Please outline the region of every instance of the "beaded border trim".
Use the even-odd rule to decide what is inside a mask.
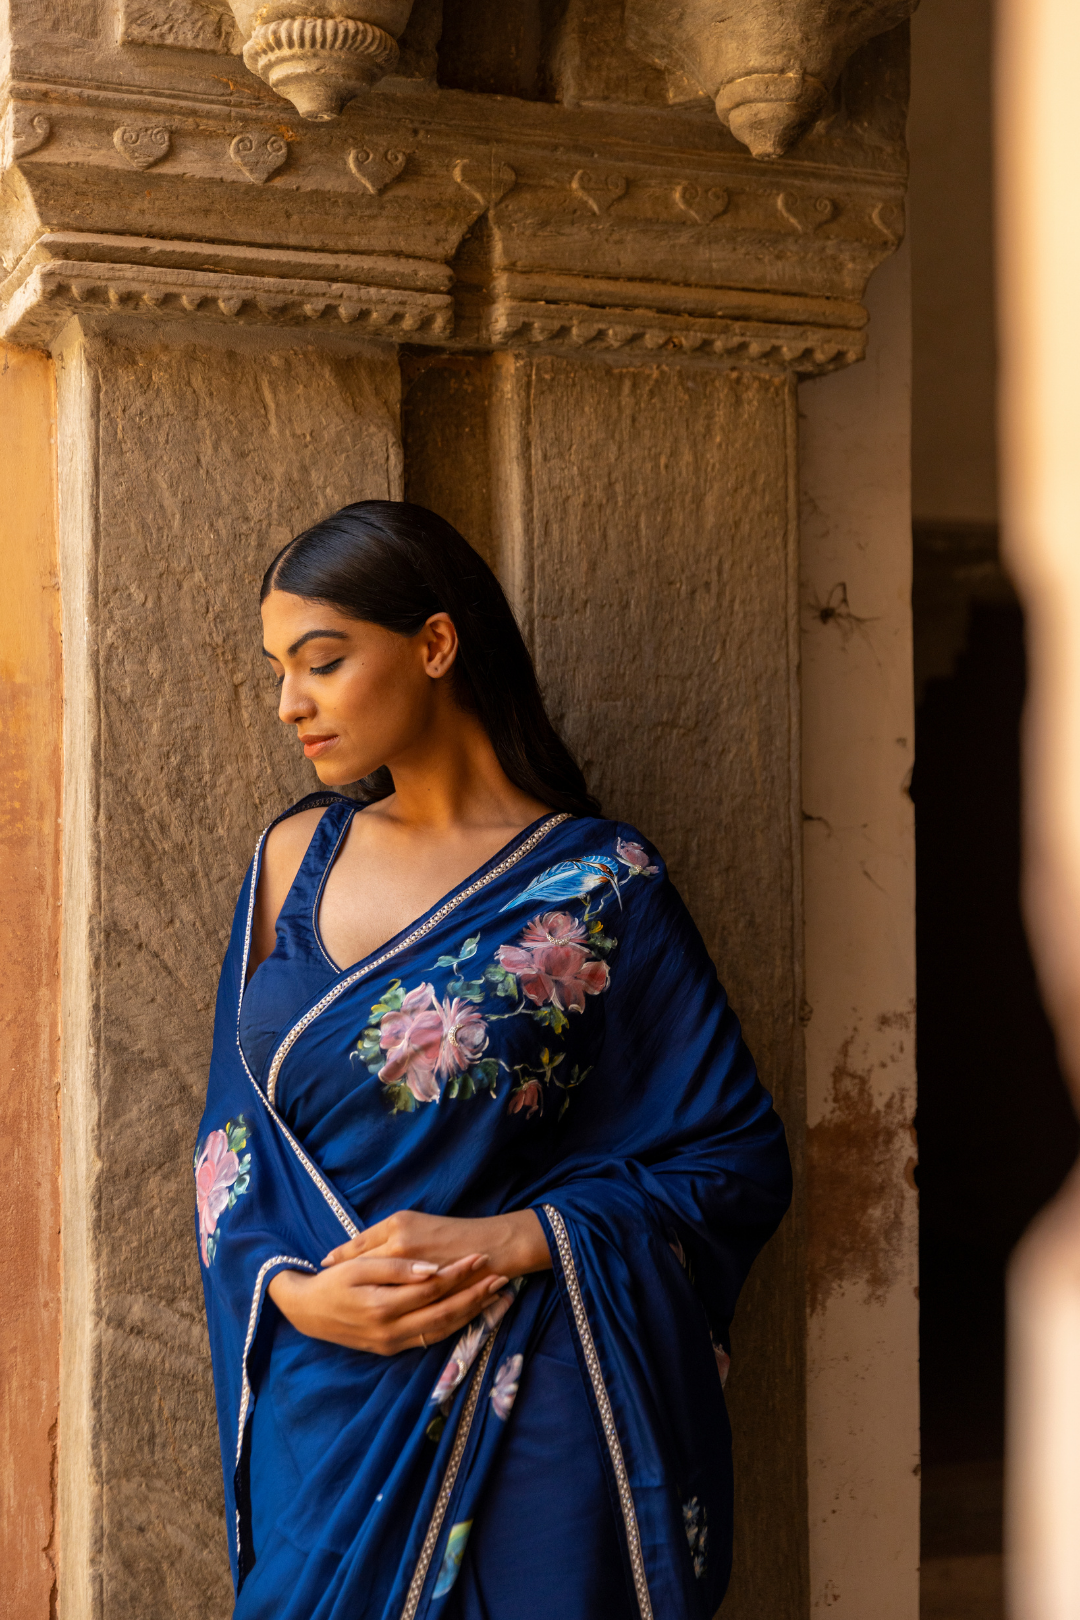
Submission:
[[[550,816],[521,844],[487,873],[457,892],[395,946],[361,966],[334,985],[288,1032],[274,1053],[267,1080],[267,1095],[270,1106],[274,1105],[277,1079],[284,1061],[295,1042],[308,1026],[344,992],[429,933],[461,904],[511,868],[534,848],[554,827],[571,818],[567,811]]]
[[[271,1267],[282,1264],[312,1272],[316,1272],[316,1267],[306,1260],[293,1256],[277,1255],[264,1262],[257,1275],[249,1316],[248,1325],[242,1357],[242,1383],[238,1422],[236,1459],[235,1466],[239,1465],[247,1416],[250,1403],[251,1389],[247,1371],[247,1357],[253,1340],[265,1275]],[[240,1515],[238,1507],[235,1511],[236,1523],[236,1544],[239,1557],[241,1544],[240,1533]]]
[[[497,1335],[491,1335],[474,1372],[466,1401],[460,1417],[454,1443],[440,1490],[401,1614],[401,1620],[414,1620],[453,1490],[473,1421],[485,1372],[492,1353]]]
[[[249,959],[253,913],[260,867],[261,852],[269,827],[260,835],[254,856],[241,970],[241,987],[237,1011],[236,1045],[244,1069],[262,1106],[267,1110],[349,1237],[358,1236],[359,1229],[351,1217],[331,1191],[284,1122],[268,1102],[249,1066],[240,1041],[240,1018],[242,1002],[247,976],[247,964]]]
[[[543,1208],[553,1230],[571,1302],[575,1323],[582,1346],[616,1479],[638,1605],[642,1620],[654,1620],[647,1582],[635,1507],[624,1458],[593,1337],[584,1306],[566,1226],[560,1212],[546,1203]]]
[[[318,915],[327,879],[341,849],[342,843],[355,818],[356,810],[354,809],[340,830],[332,851],[323,871],[312,906],[311,923],[313,936],[322,955],[333,972],[339,974],[342,970],[330,956],[324,944],[318,924]]]

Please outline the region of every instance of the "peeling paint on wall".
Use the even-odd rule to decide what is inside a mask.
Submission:
[[[898,1036],[911,1028],[913,1012],[888,1012],[874,1019],[877,1032],[895,1032],[894,1046],[882,1058],[873,1053],[868,1043],[860,1043],[858,1025],[844,1039],[833,1067],[829,1106],[823,1118],[808,1129],[808,1309],[811,1316],[823,1309],[835,1291],[862,1287],[866,1304],[882,1304],[897,1281],[905,1258],[905,1201],[914,1183],[907,1090],[893,1090],[882,1102],[876,1074],[904,1058],[904,1042]],[[863,1044],[863,1068],[854,1053]]]

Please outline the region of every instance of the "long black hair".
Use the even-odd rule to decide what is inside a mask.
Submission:
[[[459,646],[452,674],[457,701],[479,716],[504,772],[517,788],[555,809],[582,815],[598,815],[598,802],[589,794],[582,772],[547,715],[531,658],[498,579],[480,556],[450,524],[427,509],[409,502],[366,500],[349,505],[293,538],[276,556],[263,578],[260,601],[274,589],[334,606],[345,615],[412,637],[433,613],[445,612],[455,625]],[[394,791],[390,771],[383,766],[360,784],[365,797],[372,802]]]

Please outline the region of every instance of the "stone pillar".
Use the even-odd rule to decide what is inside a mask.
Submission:
[[[228,1594],[211,1399],[191,1224],[189,1153],[204,1084],[214,980],[235,892],[260,825],[313,782],[279,729],[259,667],[254,597],[265,562],[293,531],[351,498],[407,492],[455,520],[500,571],[530,639],[554,712],[609,810],[638,822],[664,849],[717,961],[791,1131],[798,1182],[795,1208],[754,1275],[737,1317],[731,1395],[740,1476],[733,1620],[803,1620],[810,1602],[807,1460],[802,897],[800,817],[797,380],[844,368],[866,352],[865,283],[903,235],[903,38],[870,42],[853,62],[829,110],[785,157],[757,165],[708,108],[679,105],[670,76],[631,53],[614,0],[588,15],[575,3],[527,72],[492,23],[480,86],[463,47],[473,0],[455,21],[451,88],[436,88],[437,4],[416,0],[395,68],[331,122],[308,125],[234,59],[240,36],[211,0],[138,0],[115,18],[106,0],[80,0],[79,25],[58,38],[40,10],[20,11],[4,143],[0,336],[56,356],[64,670],[62,1620],[227,1613]],[[864,730],[852,773],[879,772]],[[893,1579],[881,1545],[866,1561],[867,1578]],[[880,654],[897,680],[904,662],[893,641]],[[820,1489],[847,1477],[831,1455]],[[829,471],[830,488],[851,478],[851,460]]]
[[[657,365],[613,368],[580,361],[506,356],[486,367],[486,380],[453,364],[423,371],[406,398],[406,474],[408,491],[451,511],[462,464],[474,473],[469,513],[501,572],[531,645],[550,708],[608,814],[641,826],[658,843],[720,969],[767,1084],[785,1120],[796,1164],[802,1166],[805,1107],[799,1003],[801,993],[797,559],[795,389],[786,377]],[[788,1219],[752,1275],[735,1322],[729,1391],[739,1485],[734,1581],[723,1612],[734,1617],[799,1616],[806,1604],[806,1467],[802,1373],[804,1349],[801,1218]],[[486,433],[491,460],[481,477],[475,464]]]
[[[224,342],[200,341],[198,332],[105,320],[69,323],[56,339],[64,653],[64,903],[63,976],[64,1326],[60,1475],[62,1548],[60,1602],[64,1620],[146,1615],[149,1600],[174,1614],[229,1612],[217,1447],[189,1187],[193,1129],[202,1107],[217,971],[227,940],[239,877],[267,820],[317,783],[275,719],[275,683],[259,662],[258,583],[274,551],[314,516],[361,497],[399,497],[398,380],[394,356],[261,340],[242,329]]]

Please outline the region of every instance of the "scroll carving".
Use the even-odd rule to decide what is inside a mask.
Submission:
[[[777,197],[777,205],[780,215],[802,233],[812,233],[836,214],[836,204],[832,199],[825,197],[809,198],[786,190]]]
[[[478,160],[460,159],[453,165],[453,178],[484,210],[494,206],[516,185],[517,176],[514,169],[504,162],[497,162],[493,154],[490,166]]]
[[[380,152],[363,148],[352,148],[347,155],[347,162],[350,172],[371,195],[378,195],[397,179],[403,171],[407,160],[407,154],[391,149]]]
[[[286,141],[280,135],[261,132],[244,132],[233,139],[229,147],[231,159],[253,183],[263,183],[285,163],[288,150]]]
[[[690,182],[682,182],[675,188],[674,197],[679,208],[694,222],[707,225],[725,212],[729,204],[729,193],[721,187],[706,188]]]
[[[616,174],[596,175],[584,170],[578,170],[571,182],[572,190],[584,200],[593,213],[600,215],[627,192],[628,182],[625,176]]]
[[[683,95],[697,90],[711,97],[720,118],[756,158],[781,156],[820,115],[845,64],[860,45],[908,18],[919,0],[743,0],[735,7],[721,0],[625,0],[626,39],[633,52],[660,68],[683,87]]]
[[[9,116],[7,135],[5,142],[4,165],[28,155],[43,146],[52,134],[52,123],[48,116],[42,113],[32,114],[19,107],[13,107]]]
[[[171,143],[171,130],[161,126],[122,126],[115,131],[113,139],[116,149],[136,169],[145,170],[159,162],[168,155]]]

